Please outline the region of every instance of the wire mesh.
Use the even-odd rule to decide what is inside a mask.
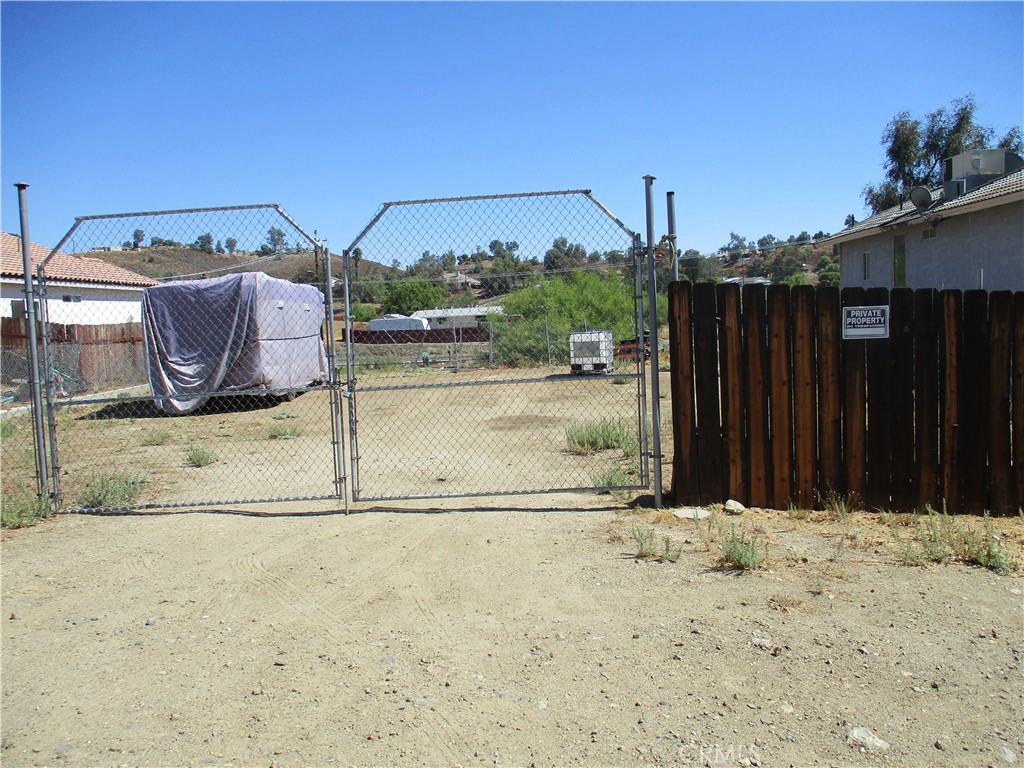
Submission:
[[[40,268],[48,423],[53,461],[59,467],[57,492],[65,509],[168,507],[338,497],[345,468],[340,458],[339,399],[330,374],[331,287],[322,247],[275,205],[82,217]]]
[[[349,375],[353,486],[358,499],[381,499],[646,487],[643,381],[635,236],[585,191],[575,191],[388,203],[345,252],[348,303],[344,335]]]

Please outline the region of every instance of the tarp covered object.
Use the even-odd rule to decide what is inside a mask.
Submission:
[[[257,272],[192,281],[181,281],[145,288],[142,306],[150,386],[160,408],[170,414],[186,414],[200,407],[208,400],[207,392],[292,389],[327,380],[326,352],[320,335],[325,316],[323,293],[314,286],[296,284]]]

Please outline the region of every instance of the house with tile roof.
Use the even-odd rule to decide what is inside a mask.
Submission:
[[[72,325],[95,325],[116,324],[141,320],[141,300],[145,287],[158,284],[155,280],[116,266],[94,257],[57,252],[46,265],[46,307],[50,323]],[[0,233],[0,317],[25,317],[23,260],[21,238],[15,234]],[[33,271],[50,255],[51,248],[31,243],[30,254]]]
[[[975,289],[1024,291],[1024,159],[1011,151],[986,149],[965,152],[944,161],[943,185],[935,188],[918,187],[910,192],[910,199],[861,221],[820,242],[838,245],[842,287],[897,287],[971,290]]]

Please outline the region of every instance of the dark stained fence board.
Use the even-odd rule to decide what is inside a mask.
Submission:
[[[938,510],[940,503],[940,496],[938,479],[939,443],[939,403],[940,393],[938,351],[939,326],[936,322],[937,313],[941,311],[937,292],[932,290],[919,290],[914,293],[914,316],[915,450],[914,461],[916,469],[917,487],[916,507],[923,510],[927,505]]]
[[[817,407],[815,367],[815,299],[814,288],[810,286],[798,286],[793,288],[791,296],[793,323],[792,335],[793,381],[794,465],[794,482],[795,502],[802,509],[810,509],[816,504],[815,491],[817,483]]]
[[[988,475],[987,470],[987,400],[988,396],[987,311],[987,293],[982,290],[969,290],[964,293],[962,347],[958,363],[959,385],[959,436],[961,480],[965,512],[980,514],[987,508]]]
[[[1024,292],[1018,292],[1013,296],[1012,317],[1013,326],[1012,335],[1012,428],[1013,493],[1012,507],[1015,512],[1024,508]]]
[[[793,499],[792,397],[790,287],[773,285],[767,288],[767,313],[768,325],[770,424],[772,459],[771,490],[774,506],[779,507],[787,506]]]
[[[749,506],[769,506],[773,504],[770,490],[771,462],[771,450],[768,426],[768,393],[766,325],[766,293],[764,285],[745,285],[743,289],[744,383],[747,428],[746,447],[749,452],[748,470]]]
[[[819,287],[816,294],[817,369],[818,393],[819,485],[819,496],[827,492],[845,493],[845,476],[842,470],[842,398],[840,358],[841,348],[841,316],[839,290],[835,287]]]
[[[669,286],[671,391],[674,447],[672,466],[673,473],[671,494],[676,504],[694,504],[699,502],[697,467],[697,444],[693,370],[691,285],[687,282],[673,282]]]
[[[846,470],[846,489],[851,498],[863,502],[866,494],[866,467],[867,429],[865,341],[849,339],[842,342],[842,373],[844,397],[843,410],[844,440],[844,462]],[[865,304],[863,288],[848,288],[841,291],[842,306],[861,306]]]
[[[890,339],[875,339],[866,340],[867,424],[867,480],[865,502],[869,508],[887,509],[891,503],[891,421],[892,412],[889,383],[890,375]],[[889,304],[888,290],[884,288],[870,288],[865,291],[865,304],[869,306]]]
[[[891,508],[903,511],[914,510],[918,496],[917,475],[915,471],[914,340],[914,295],[912,289],[900,288],[890,292],[890,376],[889,383],[891,410]]]
[[[1008,291],[998,291],[989,294],[989,317],[987,346],[989,358],[987,425],[989,468],[989,511],[996,515],[1004,515],[1013,512],[1013,494],[1011,482],[1011,444],[1010,421],[1006,416],[1010,412],[1011,390],[1012,294]]]
[[[720,355],[723,440],[725,455],[725,490],[727,496],[744,504],[751,504],[746,483],[748,454],[744,450],[747,442],[744,436],[744,414],[740,290],[740,286],[733,284],[718,285],[717,296],[719,315],[721,319],[719,347]]]
[[[929,507],[955,513],[1013,514],[1024,505],[1024,293],[888,289],[822,289],[750,286],[685,286],[670,286],[673,416],[676,450],[673,489],[679,503],[715,503],[734,496],[751,506],[809,506],[832,490],[863,501],[868,508],[907,511]],[[889,305],[891,331],[888,339],[841,340],[841,307]]]
[[[718,502],[722,500],[724,489],[721,412],[719,394],[718,322],[717,316],[716,285],[712,283],[699,283],[693,286],[694,376],[697,411],[698,466],[700,499],[702,504]]]
[[[961,511],[958,426],[959,419],[959,382],[957,361],[960,347],[962,308],[962,295],[960,291],[944,291],[942,296],[943,318],[943,388],[941,421],[942,437],[942,494],[945,510],[950,514],[957,514]]]

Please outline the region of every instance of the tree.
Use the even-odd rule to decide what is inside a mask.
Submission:
[[[205,253],[213,253],[214,251],[212,234],[208,233],[205,233],[198,236],[196,241],[193,246]]]
[[[838,286],[840,283],[840,265],[828,256],[828,255],[824,255],[820,260],[815,270],[818,275],[818,285],[823,286]]]
[[[145,238],[145,232],[141,229],[135,229],[133,235],[132,248],[136,250],[140,248]]]
[[[936,186],[942,179],[942,160],[966,151],[993,147],[1007,149],[1020,153],[1024,148],[1020,126],[1013,128],[996,141],[994,129],[976,122],[975,115],[977,107],[972,94],[951,102],[951,108],[941,107],[925,116],[923,120],[911,117],[908,111],[899,112],[884,129],[881,144],[885,147],[884,180],[876,185],[868,184],[863,191],[865,204],[875,213],[898,204],[900,198],[916,186]]]
[[[286,237],[283,230],[272,226],[268,231],[267,243],[269,246],[271,252],[275,253],[284,250],[286,246]]]
[[[746,238],[741,236],[734,232],[730,232],[730,241],[719,249],[719,253],[726,253],[733,256],[737,256],[749,250],[750,247]]]
[[[440,307],[445,299],[445,290],[439,286],[429,282],[418,281],[411,281],[393,282],[388,284],[381,305],[381,314],[393,314],[410,315],[414,312],[423,309]]]
[[[569,244],[566,237],[555,238],[552,248],[546,251],[544,259],[544,271],[558,271],[578,268],[585,266],[587,253],[585,248],[579,244]]]
[[[360,247],[356,247],[351,253],[352,262],[354,266],[354,281],[359,282],[359,269],[362,259],[362,252]]]
[[[844,227],[848,228],[854,226],[857,222],[856,217],[852,214],[848,214],[844,222]]]
[[[215,252],[219,254],[224,254],[225,252],[224,247],[221,241],[217,240],[215,248]]]
[[[225,247],[228,253],[233,255],[237,248],[237,240],[232,237],[228,237],[225,241]]]

